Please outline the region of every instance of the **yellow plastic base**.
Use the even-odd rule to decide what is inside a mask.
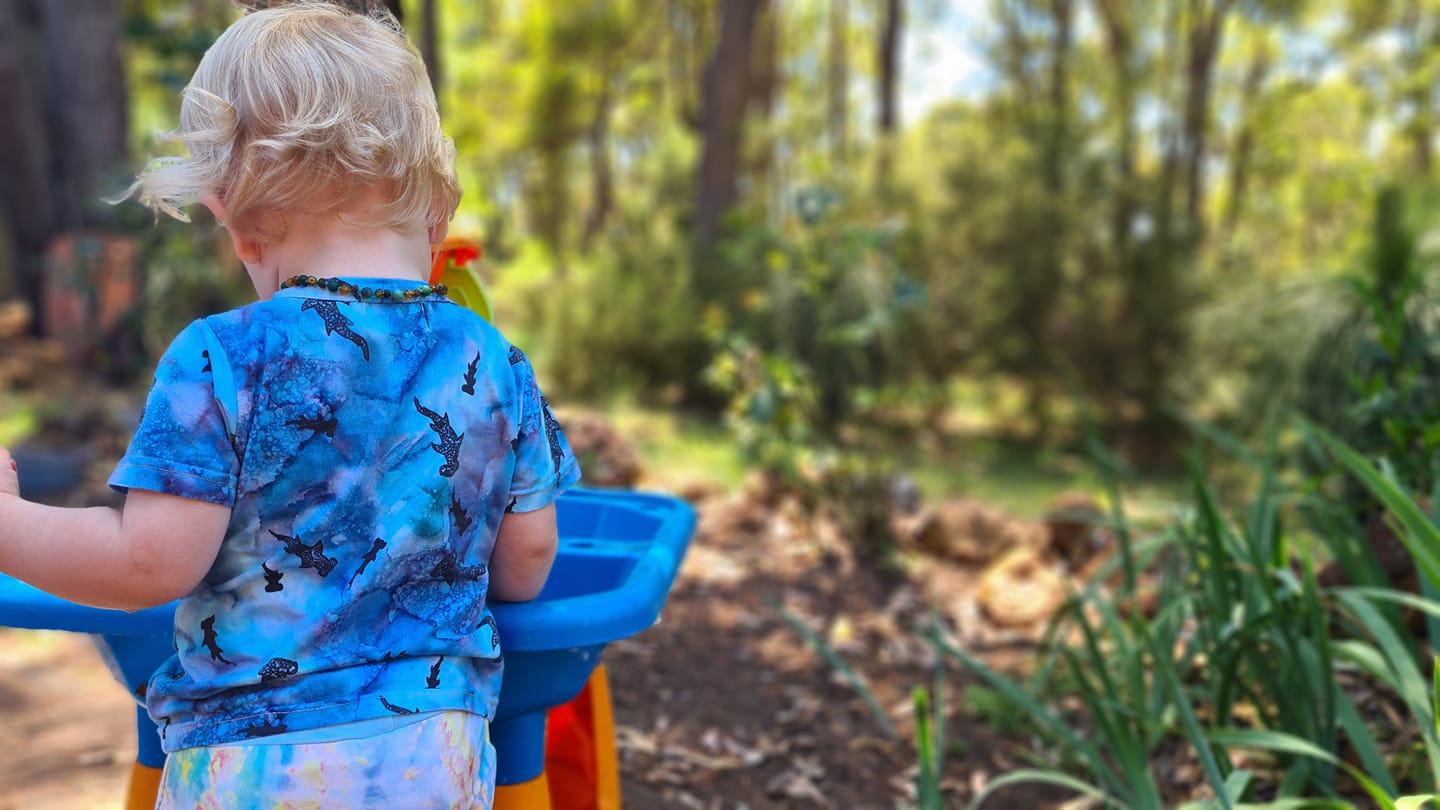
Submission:
[[[157,800],[162,773],[162,769],[150,767],[137,762],[133,764],[128,784],[125,810],[154,810]]]
[[[545,810],[551,807],[551,800],[546,777],[543,773],[533,779],[520,784],[496,786],[493,810]]]
[[[594,672],[589,682],[591,715],[596,765],[596,805],[598,810],[621,810],[621,801],[618,760],[611,694],[605,667],[601,664]]]

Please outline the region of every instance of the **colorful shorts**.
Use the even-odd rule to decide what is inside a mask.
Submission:
[[[283,736],[264,743],[199,747],[175,751],[168,756],[161,782],[156,810],[259,808],[266,810],[325,810],[332,808],[461,808],[468,810],[491,810],[497,768],[487,720],[478,714],[445,710],[376,734],[319,742],[286,742]]]

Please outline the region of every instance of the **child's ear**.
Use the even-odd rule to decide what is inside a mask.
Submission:
[[[449,223],[448,220],[443,220],[438,223],[434,224],[429,227],[428,236],[429,243],[433,246],[439,246],[444,240],[448,234]]]
[[[201,200],[202,204],[211,211],[220,225],[224,228],[231,237],[234,251],[237,257],[244,263],[258,263],[261,258],[261,247],[259,242],[236,229],[226,225],[227,210],[223,202],[216,197],[210,196]]]

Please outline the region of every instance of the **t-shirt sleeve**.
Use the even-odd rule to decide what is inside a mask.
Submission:
[[[227,506],[235,504],[239,463],[224,406],[216,397],[215,369],[228,368],[223,357],[212,357],[212,344],[207,339],[208,327],[196,320],[176,337],[159,362],[142,417],[128,448],[108,482],[121,493],[134,488],[171,494]]]
[[[533,367],[517,348],[511,354],[520,414],[519,428],[515,443],[516,461],[510,495],[514,504],[506,511],[523,512],[538,510],[552,503],[559,495],[573,487],[580,480],[581,471],[561,427],[555,418],[536,381]]]

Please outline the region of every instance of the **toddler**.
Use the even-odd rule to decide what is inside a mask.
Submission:
[[[55,508],[22,501],[11,455],[0,447],[0,570],[57,595],[87,604],[133,610],[177,600],[174,655],[150,680],[146,700],[168,754],[159,807],[490,807],[495,757],[487,732],[500,687],[503,648],[486,600],[524,601],[537,596],[555,556],[555,498],[579,479],[578,466],[523,354],[482,319],[427,284],[431,246],[441,241],[461,195],[423,64],[392,17],[354,13],[330,4],[298,3],[251,13],[229,28],[206,54],[185,92],[178,135],[189,156],[155,161],[136,182],[141,199],[181,219],[184,205],[201,202],[224,224],[260,301],[189,325],[161,358],[140,425],[109,483],[127,494],[123,510]]]

